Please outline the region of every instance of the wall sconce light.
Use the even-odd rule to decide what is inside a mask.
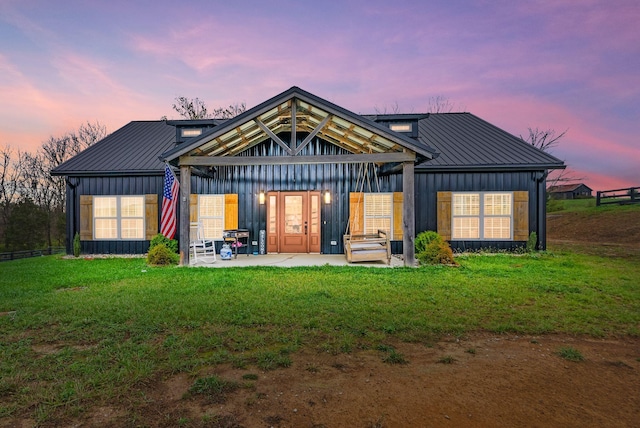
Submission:
[[[264,191],[260,191],[259,194],[259,203],[260,205],[264,205],[265,203],[265,193]]]
[[[331,202],[331,195],[328,189],[324,193],[324,203],[326,204],[330,204]]]

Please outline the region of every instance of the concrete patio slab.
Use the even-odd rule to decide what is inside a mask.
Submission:
[[[403,263],[399,256],[392,256],[390,265],[383,262],[370,262],[348,263],[346,259],[345,255],[302,254],[281,254],[251,255],[239,254],[237,257],[230,260],[221,260],[219,255],[214,263],[205,263],[199,262],[190,266],[195,267],[210,267],[214,268],[235,267],[265,266],[288,267],[311,266],[322,266],[326,265],[335,266],[353,266],[386,268],[391,267],[402,267]]]

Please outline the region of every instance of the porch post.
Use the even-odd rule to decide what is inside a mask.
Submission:
[[[414,161],[405,161],[403,164],[403,245],[404,267],[411,267],[416,266],[414,241],[415,237],[415,198],[414,189]]]
[[[190,215],[190,197],[191,191],[190,187],[191,181],[191,167],[189,166],[180,165],[180,192],[179,239],[180,266],[189,266]]]

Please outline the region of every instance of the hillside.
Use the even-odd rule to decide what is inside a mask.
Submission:
[[[608,256],[629,257],[640,257],[640,204],[632,205],[612,205],[596,207],[593,199],[586,200],[562,201],[554,201],[554,208],[562,209],[547,214],[547,231],[548,245],[550,249],[572,249],[577,251]]]

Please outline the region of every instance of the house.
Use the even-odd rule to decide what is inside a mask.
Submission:
[[[574,184],[558,185],[550,186],[547,190],[551,198],[556,199],[567,199],[590,198],[592,197],[592,189],[584,184],[582,183],[578,183]]]
[[[539,248],[546,248],[545,208],[547,171],[564,167],[563,162],[470,113],[358,115],[295,86],[230,120],[133,121],[53,170],[52,174],[67,177],[67,252],[72,252],[72,236],[79,231],[83,253],[145,253],[151,239],[158,231],[165,161],[175,168],[180,184],[178,235],[182,263],[188,262],[189,222],[202,221],[207,238],[221,239],[224,230],[247,229],[251,246],[264,252],[343,254],[343,234],[386,230],[392,240],[392,253],[403,254],[406,265],[414,264],[413,238],[421,231],[436,230],[457,250],[488,248],[509,250],[524,246],[531,233],[536,232]]]

